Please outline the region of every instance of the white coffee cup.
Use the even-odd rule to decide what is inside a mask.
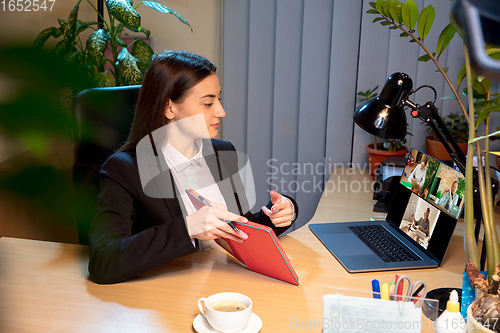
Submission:
[[[231,292],[223,292],[221,293],[214,294],[206,298],[203,297],[198,300],[198,306],[202,314],[213,328],[224,333],[230,333],[239,331],[248,325],[252,312],[252,300],[248,297],[242,294]]]

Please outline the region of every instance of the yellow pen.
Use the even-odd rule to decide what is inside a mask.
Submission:
[[[389,295],[389,285],[387,283],[383,283],[382,286],[381,298],[384,300],[390,300]]]

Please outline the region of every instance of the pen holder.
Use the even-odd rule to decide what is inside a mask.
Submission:
[[[438,315],[438,301],[433,299],[423,299],[416,297],[397,296],[401,301],[374,298],[374,294],[380,297],[382,293],[374,293],[370,291],[355,290],[331,287],[324,287],[323,298],[323,316],[322,327],[324,333],[334,333],[364,331],[377,332],[435,332],[437,327],[436,319]]]

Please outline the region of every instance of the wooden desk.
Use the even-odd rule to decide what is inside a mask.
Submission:
[[[161,268],[131,281],[113,285],[98,285],[88,280],[87,264],[88,258],[87,247],[78,245],[9,238],[0,238],[0,332],[193,332],[192,323],[198,312],[197,301],[200,297],[223,291],[236,291],[247,295],[254,300],[254,312],[263,319],[263,332],[296,332],[309,325],[319,325],[322,319],[322,299],[324,286],[370,290],[372,278],[387,282],[394,280],[394,272],[349,274],[305,226],[280,239],[299,277],[300,285],[294,286],[250,271],[222,251],[201,252],[176,260]],[[340,190],[329,193],[324,193],[317,211],[311,223],[367,219],[372,215],[373,203],[370,192],[353,193]],[[405,271],[414,280],[425,279],[431,288],[450,286],[460,288],[465,259],[462,236],[454,236],[442,268],[433,269]],[[369,179],[368,173],[343,176],[338,168],[329,179],[333,181],[362,182]],[[320,332],[319,328],[304,331]]]

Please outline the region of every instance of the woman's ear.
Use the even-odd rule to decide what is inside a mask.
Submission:
[[[166,104],[165,107],[165,112],[164,110],[165,117],[169,120],[173,120],[175,117],[175,115],[172,101],[169,99]]]

